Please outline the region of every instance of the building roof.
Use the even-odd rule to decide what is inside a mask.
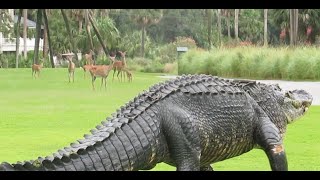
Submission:
[[[31,20],[27,19],[27,27],[30,28],[36,28],[36,22],[35,22]],[[14,18],[14,23],[17,23],[18,17],[18,15],[15,15]],[[21,16],[21,19],[20,24],[23,25],[23,16]],[[44,28],[42,24],[41,27],[42,30]]]

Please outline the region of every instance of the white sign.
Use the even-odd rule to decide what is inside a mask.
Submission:
[[[180,52],[184,52],[188,51],[188,47],[177,47],[177,51]]]

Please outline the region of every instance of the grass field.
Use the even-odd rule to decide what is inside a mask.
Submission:
[[[107,84],[107,90],[99,89],[101,79],[97,79],[96,84],[97,90],[92,92],[91,81],[88,74],[84,80],[82,70],[77,68],[75,83],[68,83],[67,69],[43,69],[39,79],[32,79],[30,69],[0,69],[0,162],[5,161],[12,163],[19,161],[34,159],[40,156],[44,156],[48,155],[78,139],[82,139],[83,134],[88,134],[90,129],[94,128],[96,125],[116,111],[116,109],[130,100],[143,90],[146,90],[151,84],[165,80],[156,76],[160,74],[134,73],[133,83],[121,83],[116,80],[113,82],[109,78]],[[320,171],[320,133],[319,129],[320,125],[319,119],[320,115],[320,106],[312,106],[309,112],[304,118],[289,126],[285,141],[285,145],[289,166],[289,170],[303,170]],[[215,164],[214,169],[219,171],[232,170],[254,170],[261,171],[270,169],[267,157],[261,150],[253,150],[247,154]],[[160,162],[153,170],[160,171],[176,170],[175,168]]]

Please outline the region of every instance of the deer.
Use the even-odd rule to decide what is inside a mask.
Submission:
[[[114,70],[112,82],[114,80],[114,76],[116,72],[117,71],[118,71],[117,76],[119,81],[121,82],[122,80],[122,72],[125,67],[126,69],[126,63],[125,56],[126,52],[118,51],[120,53],[122,60],[118,61],[117,61],[114,59],[112,59],[113,63],[112,62],[113,70]],[[119,78],[119,73],[121,76],[120,80]],[[125,81],[125,77],[124,75],[124,79]]]
[[[128,82],[132,82],[132,72],[131,72],[126,68],[124,68],[123,71],[124,72],[126,73],[128,80]]]
[[[94,52],[91,50],[90,50],[89,54],[85,54],[84,57],[85,55],[86,64],[89,65],[93,65],[94,64],[93,57]]]
[[[40,72],[43,66],[43,62],[40,63],[42,64],[33,64],[32,67],[32,77],[38,78],[36,77],[36,73],[39,79],[40,73]]]
[[[94,65],[96,66],[92,66],[89,70],[90,73],[92,78],[92,86],[94,91],[95,89],[94,83],[97,77],[101,77],[101,79],[102,77],[101,82],[100,90],[101,88],[104,80],[105,90],[106,88],[106,80],[110,71],[112,70],[112,66],[110,65]]]
[[[73,83],[74,81],[74,77],[75,65],[72,61],[72,57],[68,57],[67,59],[69,63],[68,64],[68,69],[69,81],[70,84],[71,80],[71,76],[72,78]]]
[[[86,79],[86,72],[90,72],[88,71],[95,65],[89,64],[91,65],[87,64],[85,65],[82,66],[82,67],[84,71],[84,79]]]

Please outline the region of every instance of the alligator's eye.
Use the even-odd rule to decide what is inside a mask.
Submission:
[[[292,94],[292,92],[290,91],[288,91],[285,93],[285,97],[291,98]]]

